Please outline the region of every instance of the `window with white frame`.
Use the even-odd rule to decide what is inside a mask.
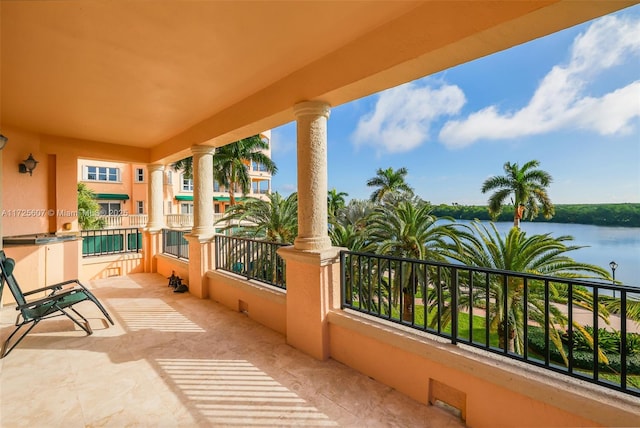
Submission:
[[[167,202],[166,214],[172,214],[172,211],[173,203],[170,201]]]
[[[115,216],[121,216],[122,214],[121,203],[118,201],[99,201],[100,211],[100,215]]]
[[[252,170],[255,171],[263,172],[267,172],[267,166],[263,163],[252,161]]]
[[[172,185],[173,183],[172,175],[173,177],[172,171],[168,170],[170,171],[166,171],[166,184],[168,185]]]
[[[189,178],[186,178],[183,174],[182,177],[182,187],[181,185],[182,191],[193,191],[193,179]]]
[[[144,212],[144,201],[136,201],[136,213],[139,214],[143,214]]]
[[[135,168],[135,182],[141,183],[144,182],[144,168]]]
[[[181,214],[192,214],[193,212],[193,204],[191,203],[181,203]]]
[[[252,192],[255,194],[267,194],[269,190],[269,182],[266,180],[258,180],[256,181],[252,181]]]
[[[213,189],[216,192],[220,192],[224,190],[218,181],[218,180],[214,180]]]
[[[119,168],[111,167],[85,166],[83,170],[83,180],[90,181],[118,182],[120,182],[120,172]]]

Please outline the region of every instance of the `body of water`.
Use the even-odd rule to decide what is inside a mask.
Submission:
[[[594,264],[610,270],[609,263],[614,260],[618,265],[614,277],[623,284],[640,287],[640,228],[611,227],[587,225],[538,222],[531,222],[523,221],[520,228],[529,235],[549,233],[553,237],[568,235],[573,237],[573,241],[565,242],[566,245],[585,246],[567,254],[578,262]],[[514,224],[511,222],[498,222],[494,224],[502,235],[507,233]],[[458,223],[470,223],[470,221],[462,220],[457,220]],[[487,224],[490,222],[481,222]]]

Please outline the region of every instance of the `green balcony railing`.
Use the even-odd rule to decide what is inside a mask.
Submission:
[[[142,234],[139,228],[124,228],[120,229],[84,230],[80,232],[82,239],[82,256],[87,257],[107,255],[122,253],[139,253],[142,249]]]

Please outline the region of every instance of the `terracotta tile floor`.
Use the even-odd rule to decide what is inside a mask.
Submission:
[[[5,359],[0,360],[0,423],[1,427],[181,427],[209,426],[220,427],[338,426],[347,427],[451,427],[464,426],[458,419],[441,409],[423,405],[335,361],[317,361],[287,345],[283,336],[254,322],[243,315],[210,301],[172,292],[163,276],[153,274],[139,274],[93,281],[90,286],[109,311],[116,324],[107,329],[99,311],[89,302],[78,306],[89,319],[95,333],[88,337],[69,321],[61,318],[43,322]],[[0,309],[0,340],[4,341],[10,332],[16,313],[12,304]]]

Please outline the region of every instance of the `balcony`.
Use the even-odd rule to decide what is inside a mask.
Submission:
[[[326,244],[323,216],[301,215],[303,231],[295,247],[277,250],[287,263],[287,291],[263,286],[247,276],[214,270],[208,217],[196,215],[202,233],[188,236],[189,261],[160,253],[163,167],[189,152],[202,161],[213,149],[249,135],[296,120],[301,212],[318,213],[326,205],[327,125],[330,105],[340,105],[621,9],[636,2],[624,0],[613,2],[509,2],[499,9],[491,2],[470,2],[464,9],[454,2],[332,2],[296,5],[274,2],[258,8],[224,6],[224,14],[214,2],[162,2],[160,10],[150,3],[134,11],[86,1],[81,9],[66,2],[45,2],[37,9],[26,2],[3,2],[3,88],[2,132],[10,141],[1,154],[4,161],[2,195],[3,209],[42,208],[47,218],[3,218],[3,229],[17,235],[77,230],[76,201],[78,157],[147,165],[153,225],[142,233],[142,252],[80,258],[83,243],[70,241],[40,248],[13,247],[23,285],[44,283],[57,276],[78,274],[94,280],[92,285],[117,321],[116,327],[100,330],[100,318],[90,314],[96,335],[85,337],[61,322],[42,323],[8,358],[0,361],[2,394],[0,425],[53,426],[335,425],[456,426],[456,418],[440,419],[434,409],[415,403],[451,403],[464,409],[469,426],[550,425],[637,425],[640,415],[636,397],[495,355],[488,359],[484,350],[436,339],[401,322],[395,325],[358,312],[364,299],[350,302],[355,309],[341,308],[337,251]],[[252,69],[236,67],[266,57],[288,57],[292,44],[308,46],[305,59],[274,62],[272,72],[246,78]],[[270,21],[269,52],[262,33],[227,30],[248,21]],[[173,294],[164,281],[173,269],[188,280],[190,294]],[[41,162],[36,174],[23,176],[14,163],[32,151]],[[193,190],[203,202],[211,197],[200,179],[210,182],[209,162],[202,162],[204,175],[195,174]],[[179,15],[194,28],[167,33],[166,17]],[[16,311],[10,307],[0,310],[1,334],[5,337]],[[67,58],[75,72],[49,72],[52,58]],[[155,80],[127,78],[132,74],[165,67],[173,72],[154,74]],[[129,239],[105,238],[109,252],[124,248]],[[335,16],[358,16],[337,26]],[[159,44],[167,47],[167,55],[154,55]],[[435,22],[451,22],[457,25],[421,25]],[[121,52],[137,52],[122,61]],[[85,72],[99,64],[101,73]],[[163,87],[162,101],[157,98],[157,87]],[[220,70],[215,76],[197,70]],[[220,55],[198,55],[199,50]]]
[[[148,216],[145,214],[134,214],[125,216],[119,215],[100,215],[99,218],[104,220],[105,224],[105,228],[112,228],[135,227],[144,227],[148,220]]]
[[[343,260],[333,262],[342,274],[342,290],[336,274],[328,285],[325,310],[308,297],[315,281],[300,263],[300,255],[291,256],[291,246],[275,250],[248,240],[218,235],[204,246],[190,237],[182,244],[182,230],[172,237],[165,231],[156,235],[162,239],[163,254],[156,254],[157,272],[92,280],[92,287],[116,320],[116,327],[105,329],[98,312],[89,316],[95,335],[86,338],[64,321],[41,323],[10,356],[0,362],[2,386],[11,385],[1,403],[12,402],[34,394],[29,375],[39,384],[33,407],[41,410],[29,424],[38,424],[40,417],[86,425],[109,423],[143,424],[136,410],[150,405],[140,397],[152,397],[153,407],[173,409],[168,417],[158,409],[159,419],[178,424],[232,424],[347,426],[378,420],[383,424],[410,426],[422,423],[397,417],[396,405],[384,410],[385,404],[377,404],[371,416],[361,416],[363,390],[367,392],[365,402],[383,403],[378,393],[356,380],[342,384],[357,371],[384,384],[382,395],[395,390],[412,403],[423,420],[436,420],[436,426],[461,424],[519,426],[518,422],[569,425],[627,425],[638,416],[637,397],[607,388],[595,384],[583,375],[575,379],[557,373],[500,348],[483,349],[475,339],[443,329],[432,330],[417,322],[416,312],[409,318],[400,313],[377,314],[365,305],[363,285],[351,286],[355,267],[382,266],[382,261],[362,260],[358,254],[342,252]],[[179,246],[206,250],[210,266],[201,285],[189,279],[195,261],[169,251]],[[47,414],[47,396],[70,393],[76,405],[88,410],[73,416],[65,410]],[[0,341],[8,336],[15,313],[11,305],[0,311]],[[191,293],[175,294],[166,279],[173,271],[187,281]],[[2,424],[14,425],[17,410],[2,409]],[[442,264],[441,279],[471,278],[460,273],[447,275]],[[286,271],[289,287],[278,281],[285,278],[285,268],[272,255],[288,260]],[[258,375],[249,384],[233,369]],[[69,374],[74,373],[73,379],[56,386],[56,380]],[[91,408],[92,397],[98,397],[104,404]],[[117,267],[109,254],[107,271]],[[314,347],[314,338],[322,341],[323,350]],[[392,416],[392,420],[376,415],[378,411]],[[219,376],[233,376],[221,385]],[[297,370],[298,358],[308,363]],[[334,364],[347,372],[333,373]],[[112,401],[104,391],[112,391],[116,391]],[[320,415],[310,415],[308,407],[319,411]],[[78,367],[86,367],[91,374],[83,374]],[[56,394],[42,385],[62,390]],[[273,284],[261,277],[266,271]],[[455,325],[462,326],[460,313]],[[19,279],[29,274],[20,270]],[[434,410],[445,416],[431,416]],[[379,276],[364,275],[371,281]],[[272,259],[277,264],[261,263]]]
[[[87,337],[67,320],[42,322],[8,357],[0,361],[2,394],[0,426],[215,426],[428,426],[447,427],[464,426],[458,418],[437,407],[424,405],[333,360],[317,361],[286,344],[284,336],[257,324],[246,316],[211,301],[172,292],[163,276],[156,274],[136,274],[128,276],[92,281],[92,288],[110,312],[116,324],[107,329],[93,305],[82,306],[95,333]],[[0,311],[2,338],[6,337],[15,316],[14,307],[8,306]]]
[[[125,216],[115,215],[104,215],[98,217],[105,221],[105,229],[117,229],[129,227],[137,227],[141,228],[145,227],[148,221],[148,215],[144,214],[138,214]],[[168,214],[164,216],[167,227],[176,229],[187,228],[191,228],[193,225],[193,214]],[[220,220],[224,214],[219,213],[215,213],[213,220],[214,223]]]

